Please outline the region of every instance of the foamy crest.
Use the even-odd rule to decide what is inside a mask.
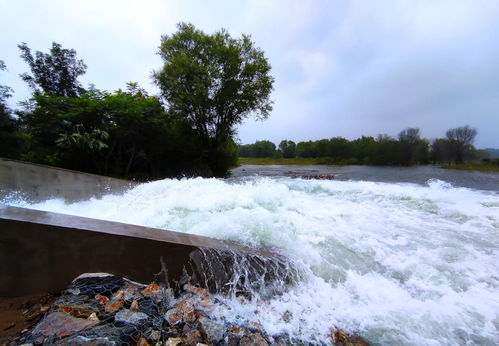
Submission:
[[[305,341],[320,342],[326,339],[332,327],[358,332],[371,342],[382,344],[493,344],[498,341],[499,305],[498,283],[499,243],[499,197],[496,193],[455,187],[442,181],[429,181],[426,185],[339,181],[317,181],[283,178],[250,178],[238,180],[197,179],[165,180],[140,185],[122,195],[109,195],[83,202],[68,204],[61,200],[51,200],[28,206],[31,208],[161,228],[225,239],[236,240],[247,244],[273,246],[283,250],[298,261],[303,269],[303,281],[269,302],[227,300],[232,309],[225,319],[233,320],[247,319],[261,323],[270,334],[288,333]],[[27,206],[19,201],[10,202],[15,205]]]

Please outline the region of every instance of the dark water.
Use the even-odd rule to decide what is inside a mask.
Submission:
[[[431,179],[436,179],[450,183],[456,187],[463,187],[481,190],[489,190],[499,192],[499,173],[486,173],[444,169],[434,166],[394,167],[352,166],[306,165],[244,165],[232,170],[232,176],[236,178],[255,175],[266,176],[299,176],[331,174],[338,180],[389,182],[414,183],[424,185]]]

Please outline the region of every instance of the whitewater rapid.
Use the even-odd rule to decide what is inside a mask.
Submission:
[[[121,195],[107,195],[101,198],[69,204],[57,199],[32,204],[19,200],[9,200],[10,205],[134,224],[238,241],[251,246],[263,245],[277,248],[291,258],[302,272],[302,281],[280,296],[266,302],[226,300],[232,311],[224,317],[230,321],[252,320],[259,322],[269,334],[288,333],[305,341],[318,342],[325,341],[332,328],[340,328],[350,332],[357,332],[371,343],[399,345],[497,344],[499,340],[499,193],[492,191],[483,191],[453,186],[442,181],[430,181],[425,185],[360,181],[327,181],[292,179],[283,177],[250,177],[232,180],[204,179],[163,180],[139,185]]]

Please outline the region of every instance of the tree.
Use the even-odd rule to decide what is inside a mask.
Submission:
[[[279,145],[279,149],[282,153],[283,158],[294,158],[296,155],[296,143],[290,140],[282,140]]]
[[[159,54],[164,63],[161,69],[153,73],[153,77],[169,107],[169,112],[181,118],[188,119],[191,126],[202,139],[206,152],[206,158],[214,176],[226,175],[229,167],[224,165],[227,149],[233,142],[232,137],[235,133],[235,126],[239,124],[247,117],[252,115],[259,119],[266,119],[272,109],[272,103],[270,99],[274,79],[270,75],[270,65],[262,50],[256,48],[248,35],[244,35],[240,38],[233,38],[223,29],[210,35],[195,28],[192,24],[180,23],[175,34],[162,36]]]
[[[77,59],[75,50],[71,49],[64,49],[60,44],[53,42],[49,53],[44,53],[37,51],[33,57],[30,49],[27,44],[24,42],[17,46],[21,52],[21,58],[29,65],[32,75],[24,73],[19,76],[33,89],[35,93],[46,93],[53,96],[79,97],[84,91],[77,79],[86,72],[87,67],[83,61]]]
[[[13,90],[9,87],[4,85],[0,85],[0,156],[2,157],[17,158],[20,144],[18,133],[18,125],[16,120],[11,115],[11,111],[7,104],[7,99],[12,96]],[[0,71],[6,70],[6,66],[3,60],[0,60]]]
[[[420,146],[421,141],[419,128],[407,128],[399,133],[399,139],[401,146],[401,163],[405,165],[410,165],[417,162],[417,156]]]
[[[449,149],[450,154],[453,160],[456,164],[464,162],[464,156],[466,151],[472,144],[477,133],[476,129],[469,127],[467,124],[466,126],[450,129],[446,133]]]

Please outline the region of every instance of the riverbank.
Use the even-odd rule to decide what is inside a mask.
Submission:
[[[239,157],[239,165],[331,165],[332,163],[329,158],[255,158]]]
[[[263,165],[261,166],[270,165],[318,165],[345,166],[349,166],[346,164],[333,163],[329,158],[239,158],[239,165]],[[488,173],[499,173],[499,165],[493,164],[471,163],[463,163],[465,164],[453,165],[448,165],[434,166],[441,168],[468,171],[476,171]],[[372,166],[375,167],[390,167],[388,166]],[[413,167],[419,166],[418,164]]]
[[[439,166],[444,169],[449,169],[467,171],[476,171],[488,173],[499,173],[499,165],[493,164],[470,163],[469,163],[465,163],[456,165],[451,165]]]

